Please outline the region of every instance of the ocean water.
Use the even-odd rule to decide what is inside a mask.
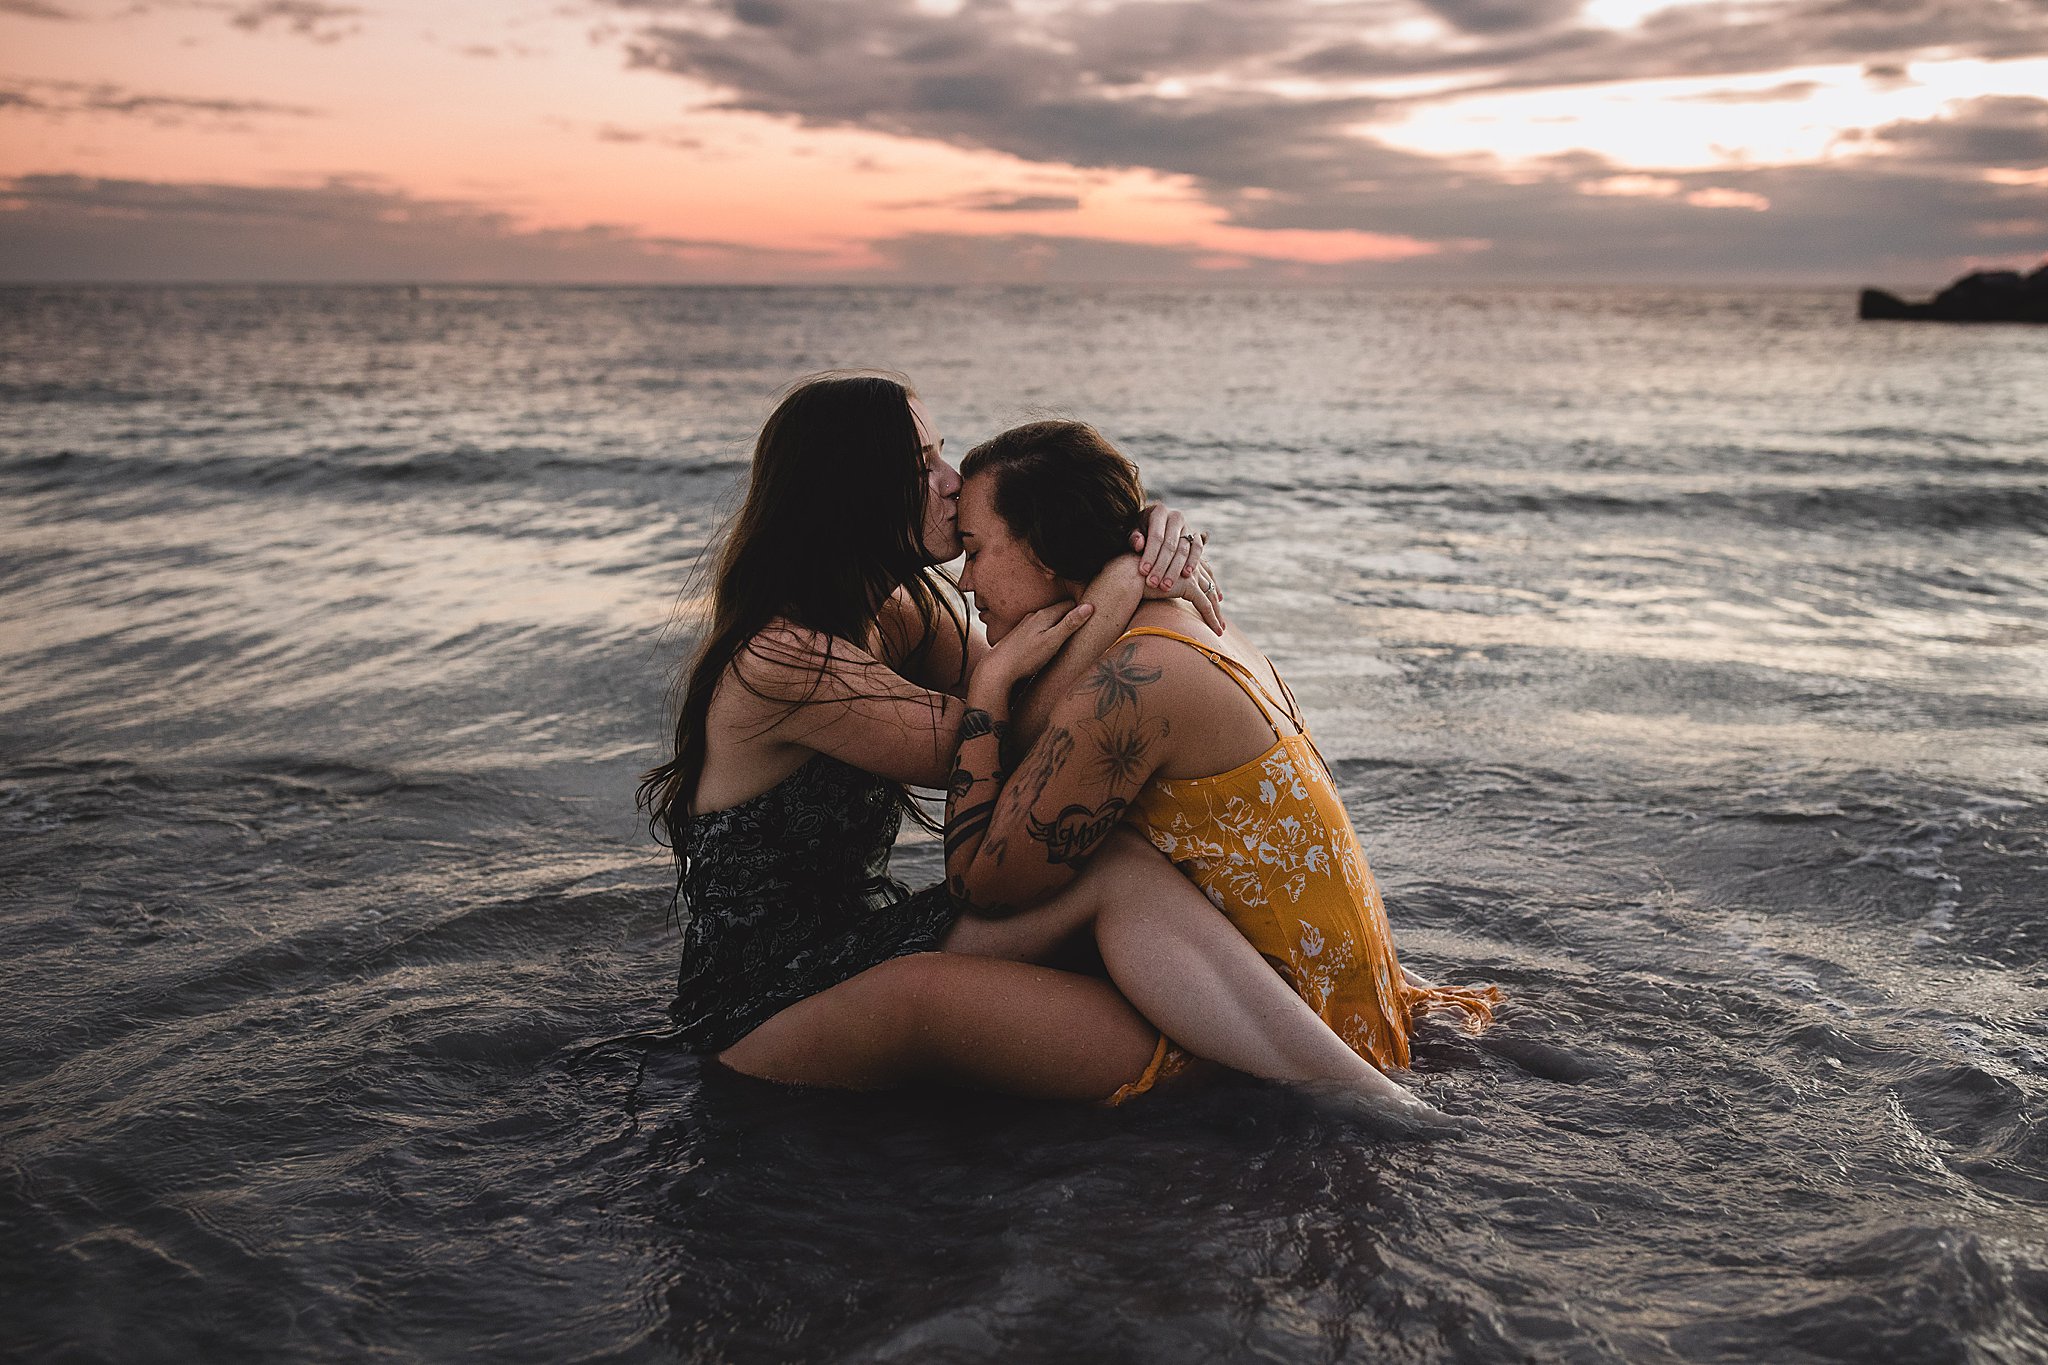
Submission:
[[[1797,293],[878,290],[61,289],[0,291],[0,1349],[21,1360],[962,1361],[2040,1361],[2048,1342],[2048,329],[1857,324],[1847,296]],[[1485,1040],[1424,1028],[1414,1083],[1477,1129],[1441,1142],[1388,1142],[1282,1088],[1226,1079],[1111,1112],[951,1093],[857,1096],[782,1091],[611,1036],[660,1026],[675,965],[665,865],[629,809],[633,778],[656,757],[688,568],[734,497],[752,432],[784,382],[838,364],[888,364],[912,376],[957,450],[1015,420],[1057,411],[1095,421],[1212,534],[1231,611],[1295,683],[1380,875],[1406,958],[1428,975],[1503,984],[1514,1001]],[[906,839],[898,874],[933,880],[933,844]]]

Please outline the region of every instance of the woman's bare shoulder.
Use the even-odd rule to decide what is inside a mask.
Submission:
[[[1221,671],[1201,651],[1206,650],[1225,656],[1243,668],[1268,691],[1273,691],[1280,681],[1277,668],[1263,651],[1235,624],[1222,634],[1212,631],[1192,610],[1178,609],[1175,602],[1147,603],[1133,622],[1134,626],[1159,626],[1171,629],[1199,648],[1155,636],[1138,638],[1152,640],[1168,647],[1168,657],[1177,658],[1183,667],[1197,660],[1206,664],[1208,673],[1217,674]]]
[[[1226,770],[1257,754],[1272,743],[1273,725],[1236,678],[1205,651],[1230,658],[1267,689],[1271,666],[1237,629],[1219,637],[1190,612],[1167,616],[1141,611],[1133,626],[1155,626],[1172,630],[1178,638],[1149,634],[1124,637],[1106,657],[1087,683],[1099,698],[1119,697],[1141,702],[1145,716],[1165,721],[1170,742],[1163,746],[1159,775],[1171,779],[1204,776]]]
[[[1099,715],[1133,704],[1153,714],[1183,711],[1192,706],[1206,710],[1204,699],[1212,695],[1227,700],[1218,683],[1230,693],[1238,690],[1196,647],[1182,640],[1154,634],[1127,634],[1118,640],[1077,684],[1077,693],[1093,700]],[[1211,643],[1181,629],[1177,620],[1171,628],[1202,644]]]
[[[1175,602],[1145,603],[1131,621],[1131,631],[1159,629],[1171,631],[1172,635],[1125,633],[1111,653],[1126,651],[1133,661],[1191,678],[1206,679],[1220,672],[1209,654],[1222,654],[1259,672],[1265,657],[1234,627],[1226,636],[1215,633],[1191,610],[1178,609]]]

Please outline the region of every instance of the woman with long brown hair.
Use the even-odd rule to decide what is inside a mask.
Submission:
[[[992,649],[945,595],[935,568],[959,552],[955,508],[960,482],[920,401],[900,380],[884,375],[825,375],[797,386],[762,427],[747,495],[717,559],[709,625],[678,691],[673,757],[644,778],[640,801],[680,862],[679,898],[688,913],[676,1011],[682,1042],[748,1074],[793,1083],[870,1089],[930,1078],[1041,1096],[1100,1099],[1150,1086],[1173,1039],[1190,1052],[1267,1078],[1358,1084],[1357,1058],[1169,863],[1133,840],[1102,852],[1082,876],[1043,904],[998,917],[967,918],[942,886],[911,895],[885,873],[907,786],[947,787],[959,742],[976,734],[966,687],[1010,695],[1036,674],[1047,694],[1064,695],[1122,629],[1144,592],[1180,583],[1198,544],[1172,516],[1152,519],[1147,557],[1114,556],[1072,604],[1031,614]],[[1111,980],[1033,965],[1077,934],[1091,930]],[[947,833],[949,842],[976,834],[970,820]]]

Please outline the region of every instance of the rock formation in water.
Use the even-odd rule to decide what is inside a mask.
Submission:
[[[1957,280],[1928,303],[1909,303],[1884,290],[1864,289],[1859,300],[1859,318],[1867,320],[1927,320],[1969,322],[2025,322],[2048,323],[2048,262],[2026,275],[2007,270],[1973,272]]]

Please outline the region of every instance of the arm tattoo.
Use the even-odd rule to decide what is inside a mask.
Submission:
[[[1070,731],[1061,727],[1048,733],[1034,750],[1026,768],[1019,771],[1006,795],[1012,790],[1027,809],[1035,805],[1073,751],[1074,741]]]
[[[1127,724],[1117,729],[1100,723],[1094,771],[1098,779],[1111,786],[1138,782],[1151,774],[1144,762],[1153,745],[1168,732],[1169,727],[1165,717],[1156,717],[1139,724]]]
[[[997,804],[992,798],[961,811],[949,812],[944,841],[945,856],[949,861],[966,841],[980,837],[987,829]]]
[[[1157,681],[1163,674],[1159,668],[1135,662],[1136,643],[1132,642],[1102,658],[1081,687],[1095,693],[1095,715],[1098,720],[1105,720],[1125,704],[1136,705],[1138,688]]]
[[[1078,804],[1068,805],[1051,821],[1045,823],[1027,815],[1027,829],[1031,838],[1046,845],[1046,859],[1051,864],[1069,864],[1084,860],[1120,822],[1127,806],[1125,799],[1113,797],[1094,809]]]
[[[965,811],[957,811],[951,808],[965,798],[979,782],[986,781],[995,784],[999,794],[1004,775],[999,765],[985,775],[978,775],[957,755],[948,780],[948,828],[946,846],[949,857],[959,840],[986,828],[988,816],[994,805],[993,799]],[[992,735],[1000,742],[1007,729],[1007,723],[995,720],[986,710],[971,708],[964,713],[959,727],[958,742],[962,752],[970,740]],[[978,813],[982,818],[971,831],[967,828]]]
[[[995,720],[987,711],[977,708],[970,708],[963,715],[960,724],[957,742],[962,745],[973,739],[992,734],[997,736],[999,741],[1006,735],[1009,727],[1007,722]]]

